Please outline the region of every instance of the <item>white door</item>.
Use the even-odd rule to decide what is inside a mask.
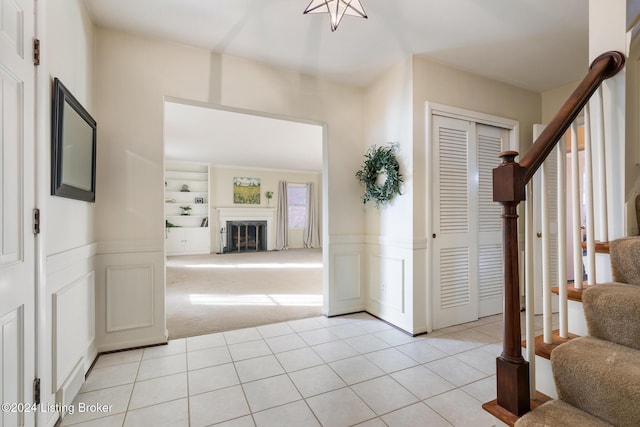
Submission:
[[[492,170],[502,162],[498,156],[500,152],[506,150],[508,146],[508,130],[501,128],[479,124],[476,126],[478,161],[478,245],[479,266],[478,277],[479,317],[488,316],[502,312],[503,276],[503,261],[501,205],[493,201],[493,185]]]
[[[502,234],[500,205],[492,201],[492,169],[499,164],[498,154],[508,147],[508,130],[480,124],[471,121],[433,115],[433,160],[432,164],[433,178],[433,236],[432,280],[433,296],[433,329],[476,320],[479,317],[502,312]]]
[[[35,358],[34,351],[34,291],[35,287],[34,250],[34,237],[31,231],[31,215],[34,204],[34,69],[32,62],[32,40],[34,32],[34,0],[2,0],[0,4],[0,79],[1,83],[0,100],[1,137],[0,142],[0,373],[0,396],[3,403],[20,404],[33,402],[33,387]],[[0,426],[34,425],[34,412],[21,413],[13,410],[20,407],[3,407],[0,416]]]
[[[433,176],[434,180],[433,199],[433,291],[434,304],[433,325],[435,329],[476,320],[478,316],[478,286],[477,217],[472,210],[477,204],[477,186],[474,181],[477,173],[477,164],[475,123],[446,117],[434,116],[433,121]]]

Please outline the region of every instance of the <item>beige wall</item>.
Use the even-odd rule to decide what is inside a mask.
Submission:
[[[224,55],[220,63],[220,70],[212,69],[212,75],[220,74],[221,96],[220,102],[224,105],[315,121],[326,124],[326,143],[323,155],[325,171],[324,176],[328,199],[324,209],[330,209],[328,235],[361,235],[364,231],[364,213],[361,208],[358,196],[361,191],[354,175],[358,169],[361,156],[364,124],[363,89],[334,83],[321,79],[277,68],[238,57]]]
[[[532,143],[532,125],[541,121],[541,97],[539,93],[452,68],[417,57],[414,61],[414,129],[416,141],[424,141],[424,133],[425,113],[424,102],[429,101],[439,103],[520,121],[520,151],[523,152]]]
[[[350,260],[344,265],[347,271],[332,270],[334,254],[326,249],[330,236],[349,241],[364,232],[364,214],[359,204],[359,188],[354,176],[361,155],[363,134],[363,93],[361,89],[333,83],[236,57],[215,55],[205,50],[172,43],[142,38],[100,27],[96,32],[95,76],[96,116],[99,132],[96,237],[99,243],[99,270],[124,272],[132,281],[137,274],[153,278],[135,291],[146,296],[140,301],[144,306],[134,318],[124,318],[130,314],[125,305],[128,287],[99,283],[98,320],[102,322],[110,309],[112,317],[122,317],[126,327],[119,323],[112,332],[102,333],[99,339],[104,350],[134,343],[162,340],[165,333],[164,308],[163,144],[162,133],[163,97],[167,96],[202,102],[209,102],[323,123],[325,127],[323,146],[323,217],[327,218],[323,239],[327,261],[325,271],[325,313],[331,305],[333,314],[361,309],[360,284],[349,279],[334,285],[335,278],[358,276],[360,266]],[[119,307],[104,308],[109,290],[117,294],[110,299],[124,303]],[[336,292],[341,292],[344,298],[333,301]],[[99,323],[98,331],[108,327]],[[342,286],[352,287],[343,293]]]
[[[367,279],[368,302],[383,318],[392,319],[411,332],[419,332],[425,329],[428,308],[425,304],[428,291],[426,273],[428,240],[426,218],[430,203],[425,197],[430,169],[427,163],[425,103],[429,101],[515,120],[520,124],[519,142],[523,150],[531,144],[533,124],[541,121],[541,94],[438,64],[419,57],[411,57],[393,67],[368,88],[365,98],[366,124],[365,147],[374,144],[380,145],[390,141],[398,141],[400,149],[398,156],[405,176],[404,194],[388,206],[378,211],[373,208],[367,208],[367,233],[372,237],[368,255],[370,264],[379,266],[380,273],[372,269]],[[393,312],[393,302],[405,300],[403,315]],[[375,277],[383,271],[399,271],[396,278]],[[402,267],[394,270],[394,260],[402,260]],[[405,297],[393,296],[394,291],[402,292]],[[383,293],[387,294],[387,302],[384,301]],[[390,280],[394,287],[384,281]]]
[[[98,127],[98,161],[96,205],[98,209],[96,235],[98,241],[163,240],[163,234],[163,121],[163,96],[169,96],[207,102],[209,87],[209,55],[206,51],[181,45],[148,40],[119,32],[99,28],[97,32],[94,81]]]
[[[413,132],[413,59],[408,57],[387,71],[368,87],[365,97],[366,125],[363,152],[372,145],[383,146],[393,143],[397,144],[397,157],[404,180],[401,189],[402,193],[386,205],[376,208],[374,202],[369,202],[366,207],[367,241],[365,257],[367,274],[365,284],[366,306],[368,311],[412,333],[420,333],[426,331],[426,320],[424,291],[425,285],[422,276],[414,276],[414,260],[424,248],[423,242],[414,241],[414,210],[416,194],[421,191],[421,184],[415,173],[415,144]]]
[[[376,210],[374,202],[367,203],[367,234],[372,235],[391,236],[397,239],[412,239],[413,235],[412,226],[412,218],[415,178],[413,172],[414,151],[412,105],[412,88],[413,82],[412,59],[408,58],[393,67],[381,76],[371,85],[367,89],[365,100],[366,117],[365,136],[363,143],[363,152],[372,145],[383,146],[393,143],[397,145],[397,155],[404,181],[402,188],[402,195],[394,199],[387,205]]]
[[[580,81],[576,81],[555,89],[544,92],[541,94],[542,98],[542,115],[541,124],[548,124],[562,106],[577,87]],[[585,76],[587,71],[585,68]]]
[[[219,62],[211,61],[210,52],[181,45],[145,39],[106,29],[97,31],[95,89],[98,102],[96,108],[100,121],[99,133],[103,149],[99,150],[98,203],[100,207],[97,231],[98,240],[162,238],[162,217],[149,213],[162,210],[162,97],[167,96],[209,102],[209,81],[219,79],[221,83],[221,104],[327,123],[329,179],[330,199],[337,207],[335,221],[330,226],[330,234],[363,233],[363,223],[357,197],[359,189],[353,174],[357,170],[363,135],[363,116],[362,93],[361,89],[331,83],[236,57],[222,56]]]
[[[224,166],[211,166],[210,172],[211,176],[210,192],[211,202],[211,229],[212,235],[211,248],[213,253],[220,250],[218,222],[216,208],[227,207],[265,208],[270,207],[275,210],[277,206],[278,190],[278,181],[284,181],[295,184],[305,184],[310,181],[314,184],[316,201],[320,213],[322,209],[320,198],[321,192],[321,174],[296,171],[278,170],[251,168],[243,168]],[[246,177],[259,178],[261,182],[261,205],[238,205],[233,203],[233,177]],[[289,248],[303,248],[303,234],[302,229],[290,229],[289,234]],[[273,198],[268,202],[265,196],[266,191],[273,191]],[[321,233],[321,227],[318,232]]]

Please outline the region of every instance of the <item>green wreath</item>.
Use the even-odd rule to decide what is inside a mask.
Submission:
[[[377,207],[390,201],[396,194],[400,194],[400,185],[403,181],[403,178],[399,171],[399,164],[395,156],[396,149],[396,145],[394,144],[384,147],[370,146],[365,155],[365,159],[362,167],[355,175],[359,181],[365,185],[365,191],[362,196],[362,200],[365,204],[370,200],[374,200]]]

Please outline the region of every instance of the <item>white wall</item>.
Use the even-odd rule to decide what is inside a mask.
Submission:
[[[42,404],[68,403],[77,391],[73,383],[75,379],[83,377],[96,356],[95,333],[95,273],[94,269],[95,241],[95,204],[50,195],[51,181],[51,100],[53,78],[57,77],[89,112],[95,116],[92,80],[93,62],[94,28],[87,10],[82,0],[38,0],[38,36],[41,41],[41,65],[37,68],[38,90],[38,113],[37,204],[41,211],[41,234],[39,238],[39,258],[40,302],[43,312],[39,320],[39,336],[38,369],[41,376]],[[54,412],[40,412],[37,421],[44,425],[52,425],[59,415]]]
[[[44,70],[39,71],[43,77],[43,84],[39,89],[47,102],[44,111],[48,129],[47,141],[50,141],[50,128],[52,84],[54,76],[59,78],[85,108],[94,116],[92,83],[93,63],[92,65],[94,33],[93,25],[83,2],[79,0],[47,0],[45,4],[46,14],[46,35],[42,37],[43,65]],[[55,221],[55,227],[49,227],[47,231],[46,247],[47,254],[53,254],[94,242],[94,216],[95,204],[65,198],[50,196],[47,200],[47,217]],[[50,166],[48,162],[42,178],[50,179]],[[49,193],[49,186],[44,186],[43,192]],[[46,149],[50,154],[50,147],[47,143]]]
[[[632,167],[634,159],[626,159],[625,125],[626,107],[626,68],[615,76],[603,82],[602,89],[604,95],[605,111],[605,147],[606,155],[609,240],[625,236],[625,207],[626,195],[629,188],[625,186],[626,181],[631,179],[626,177],[628,167]],[[589,0],[589,62],[593,61],[599,55],[607,51],[616,50],[628,56],[629,50],[626,28],[626,0],[612,0],[605,2],[597,0]]]
[[[276,210],[278,194],[278,182],[282,180],[294,184],[305,184],[311,181],[314,185],[319,212],[323,209],[320,200],[321,190],[321,174],[296,171],[278,170],[254,168],[245,168],[226,166],[211,166],[211,177],[210,189],[211,201],[211,229],[212,237],[211,244],[212,252],[220,251],[220,236],[216,209],[221,207],[248,208],[272,208]],[[261,182],[261,205],[238,205],[233,203],[233,177],[246,177],[259,178]],[[289,248],[303,248],[303,234],[302,229],[289,229]],[[273,191],[273,197],[269,203],[265,196],[266,191]],[[275,233],[275,229],[268,232]]]

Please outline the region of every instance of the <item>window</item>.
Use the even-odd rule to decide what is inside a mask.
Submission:
[[[306,219],[306,186],[302,184],[287,184],[288,208],[288,224],[289,228],[304,228]]]

